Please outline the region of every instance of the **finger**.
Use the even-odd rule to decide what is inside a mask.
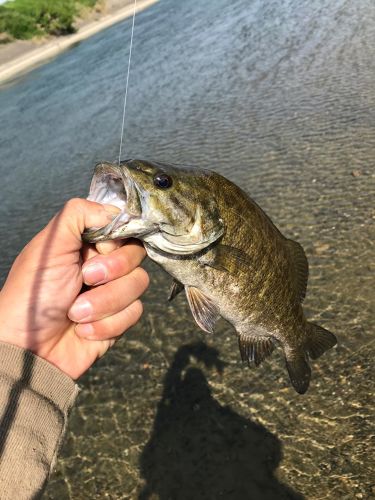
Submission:
[[[85,243],[83,246],[81,251],[82,255],[82,261],[83,263],[97,256],[98,254],[98,252],[95,246],[91,244]]]
[[[63,252],[78,250],[82,244],[81,236],[85,229],[92,227],[103,227],[112,221],[119,209],[110,205],[105,205],[82,199],[76,198],[68,201],[63,208],[51,221],[43,231],[56,246],[60,245]]]
[[[82,324],[77,324],[75,328],[76,334],[81,337],[90,340],[106,340],[113,339],[120,336],[128,329],[134,325],[140,318],[143,311],[143,307],[140,300],[136,300],[126,308],[116,314],[94,322]]]
[[[68,313],[68,317],[74,322],[79,323],[86,323],[99,320],[117,313],[124,309],[137,299],[144,293],[148,286],[149,282],[148,274],[142,268],[138,267],[129,274],[108,283],[92,289],[83,293],[79,296],[71,307]]]
[[[116,340],[117,339],[108,339],[110,340],[101,341],[99,344],[99,349],[97,357],[97,359],[99,359],[115,344]]]
[[[108,255],[98,255],[88,261],[86,261],[82,269],[84,283],[91,286],[109,282],[109,281],[117,279],[129,273],[140,265],[146,254],[146,253],[142,245],[137,240],[128,240],[123,246],[112,252]]]
[[[110,253],[117,248],[121,247],[123,243],[123,240],[107,240],[109,241],[98,242],[95,246],[97,251],[101,254],[106,254]],[[107,211],[116,215],[121,211],[117,206],[104,204],[106,205],[103,205]]]
[[[100,254],[105,255],[110,253],[124,245],[124,240],[109,240],[105,241],[99,242],[95,244],[91,244],[85,243],[82,248],[82,257],[83,263],[95,257]]]
[[[27,254],[38,252],[45,258],[46,252],[51,257],[56,257],[76,252],[82,248],[82,240],[81,235],[86,228],[93,227],[103,227],[112,221],[115,216],[114,211],[118,212],[118,208],[112,206],[104,205],[86,200],[76,198],[68,201],[63,208],[48,224],[43,230],[39,232],[25,248]]]
[[[110,205],[105,205],[79,198],[75,198],[66,202],[60,214],[66,224],[67,228],[76,236],[80,237],[84,230],[91,227],[102,227],[112,221],[113,219],[120,211],[117,207]]]
[[[104,241],[93,244],[84,244],[82,248],[82,255],[83,263],[91,259],[99,254],[105,255],[110,253],[124,245],[124,240],[107,240],[109,241]]]
[[[96,243],[96,249],[99,254],[106,255],[123,246],[124,242],[124,240],[107,240],[109,241],[104,241]]]
[[[120,247],[123,245],[123,240],[107,240],[109,241],[100,242],[95,245],[91,244],[84,244],[82,250],[82,254],[83,262],[99,254],[107,254]],[[120,212],[119,208],[115,206],[106,204],[102,207],[110,214],[116,215]]]

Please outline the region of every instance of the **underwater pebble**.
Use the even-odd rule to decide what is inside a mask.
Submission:
[[[316,242],[314,245],[314,247],[315,253],[319,255],[324,253],[328,250],[330,249],[330,245],[328,243]]]

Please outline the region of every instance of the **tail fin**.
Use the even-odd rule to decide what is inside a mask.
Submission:
[[[295,390],[300,394],[304,394],[307,390],[309,386],[311,375],[311,370],[308,361],[303,353],[301,355],[291,358],[286,358],[286,366],[289,374],[290,380]]]
[[[306,344],[306,350],[309,355],[312,359],[316,359],[322,355],[326,351],[336,345],[337,340],[334,334],[323,328],[319,326],[312,323],[308,323],[308,338]]]
[[[319,357],[327,350],[333,347],[337,342],[335,335],[321,327],[312,323],[308,323],[308,337],[306,342],[305,353],[300,351],[297,355],[295,352],[292,358],[286,358],[286,365],[292,385],[298,393],[303,394],[307,391],[309,385],[311,374],[311,370],[308,361],[307,353],[310,358],[315,359]]]

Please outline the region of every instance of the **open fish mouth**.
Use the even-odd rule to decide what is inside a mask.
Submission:
[[[95,168],[95,172],[91,184],[88,200],[103,204],[108,204],[116,206],[123,211],[127,204],[128,193],[121,172],[116,169],[116,167],[110,164],[101,163]]]
[[[134,181],[124,168],[110,163],[102,162],[95,167],[94,175],[90,187],[90,191],[87,199],[98,203],[112,205],[118,207],[121,211],[109,224],[101,228],[91,228],[84,232],[82,237],[85,242],[94,243],[100,241],[122,238],[137,236],[137,229],[134,223],[141,219],[142,213],[140,198],[140,194]]]

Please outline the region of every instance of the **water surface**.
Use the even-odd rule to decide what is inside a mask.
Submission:
[[[152,278],[142,321],[81,380],[82,389],[56,470],[44,498],[53,499],[152,498],[187,499],[373,498],[373,399],[374,316],[375,76],[374,42],[375,6],[371,0],[348,0],[192,1],[163,0],[137,16],[127,113],[124,157],[139,157],[201,166],[221,172],[244,188],[264,208],[284,234],[303,243],[311,268],[306,305],[308,317],[336,333],[340,344],[313,365],[313,379],[308,394],[299,396],[291,389],[282,358],[276,353],[255,371],[241,365],[236,340],[230,327],[222,321],[214,337],[203,336],[195,325],[182,295],[170,306],[165,303],[170,279],[151,263],[146,264]],[[0,271],[2,281],[15,255],[69,197],[86,195],[93,165],[101,159],[117,159],[131,20],[127,20],[97,35],[0,90],[1,207],[0,226],[2,237]]]

